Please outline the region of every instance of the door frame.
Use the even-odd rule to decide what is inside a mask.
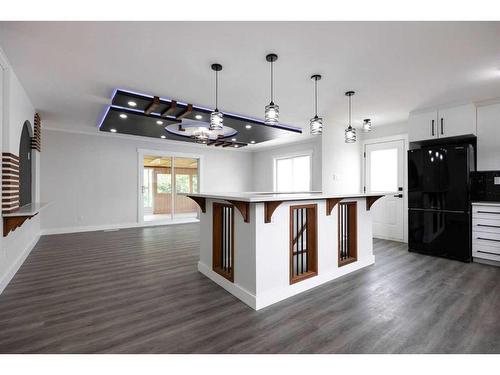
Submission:
[[[376,138],[366,139],[362,141],[362,167],[361,176],[363,191],[367,190],[366,189],[366,146],[368,145],[384,143],[395,141],[404,140],[403,161],[403,212],[403,224],[404,228],[403,233],[403,239],[405,243],[408,243],[408,194],[407,187],[408,183],[407,172],[408,167],[407,164],[407,152],[409,149],[409,145],[408,134],[398,134],[396,135]]]
[[[147,149],[137,148],[137,214],[137,223],[144,224],[144,216],[142,190],[144,167],[143,162],[144,156],[149,155],[164,157],[171,157],[192,158],[198,160],[198,191],[202,193],[204,185],[204,155],[192,153],[177,152],[171,151],[152,149]],[[158,225],[162,221],[152,222],[152,225]],[[172,173],[175,167],[172,164]]]

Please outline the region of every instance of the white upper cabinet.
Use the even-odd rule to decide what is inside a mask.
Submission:
[[[450,108],[440,109],[438,112],[438,131],[439,137],[448,137],[466,135],[476,135],[476,107],[472,104],[469,104]]]
[[[465,135],[476,135],[476,107],[472,104],[468,104],[460,106],[440,109],[432,111],[416,113],[410,113],[409,120],[409,142]]]
[[[500,170],[500,104],[496,104],[478,107],[477,112],[477,166],[478,170]]]
[[[427,112],[411,114],[410,113],[408,125],[409,139],[410,142],[430,139],[438,137],[437,125],[437,121],[438,115],[437,111]]]

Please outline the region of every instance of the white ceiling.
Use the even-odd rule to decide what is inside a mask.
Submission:
[[[500,22],[198,22],[0,22],[0,44],[35,106],[42,114],[45,127],[95,130],[114,88],[123,88],[181,100],[205,106],[213,106],[214,77],[209,64],[219,61],[224,67],[220,75],[220,109],[227,111],[262,118],[264,106],[269,102],[269,65],[265,60],[266,53],[275,52],[280,56],[275,65],[276,101],[279,105],[282,123],[305,127],[307,136],[308,119],[313,115],[313,84],[309,77],[314,73],[321,73],[319,112],[327,119],[326,123],[345,123],[347,118],[347,102],[344,92],[350,88],[356,91],[353,101],[353,121],[358,124],[366,117],[372,118],[374,126],[406,121],[409,111],[433,105],[483,100],[500,97]]]

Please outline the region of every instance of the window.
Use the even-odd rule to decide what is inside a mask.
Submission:
[[[157,179],[157,193],[171,193],[171,174],[158,174],[156,175]]]
[[[282,192],[290,192],[307,191],[311,190],[311,155],[300,155],[300,156],[280,158],[275,158],[275,191]]]
[[[196,175],[192,175],[192,192],[194,193],[198,193],[198,176]]]
[[[176,188],[176,193],[189,193],[190,191],[190,175],[186,174],[176,174],[175,178]]]
[[[144,168],[143,181],[143,207],[146,208],[151,208],[153,203],[152,188],[151,190],[153,175],[153,169],[151,168]]]
[[[371,151],[370,160],[370,182],[369,180],[370,191],[374,192],[397,191],[398,187],[398,148],[392,148],[390,149],[384,149]]]

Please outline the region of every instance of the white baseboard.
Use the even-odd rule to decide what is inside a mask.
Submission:
[[[254,309],[256,309],[256,297],[251,293],[245,289],[240,286],[229,281],[215,272],[208,266],[198,261],[198,271],[222,287],[249,306]]]
[[[32,250],[40,239],[40,234],[37,234],[33,239],[31,243],[24,249],[16,260],[7,271],[0,279],[0,294],[2,293],[17,272],[24,262]]]
[[[106,225],[91,226],[71,227],[44,229],[40,230],[42,235],[46,235],[63,234],[85,232],[95,231],[112,230],[132,228],[143,227],[155,226],[174,225],[190,223],[197,223],[200,221],[197,219],[180,219],[180,220],[137,223],[114,224]]]

